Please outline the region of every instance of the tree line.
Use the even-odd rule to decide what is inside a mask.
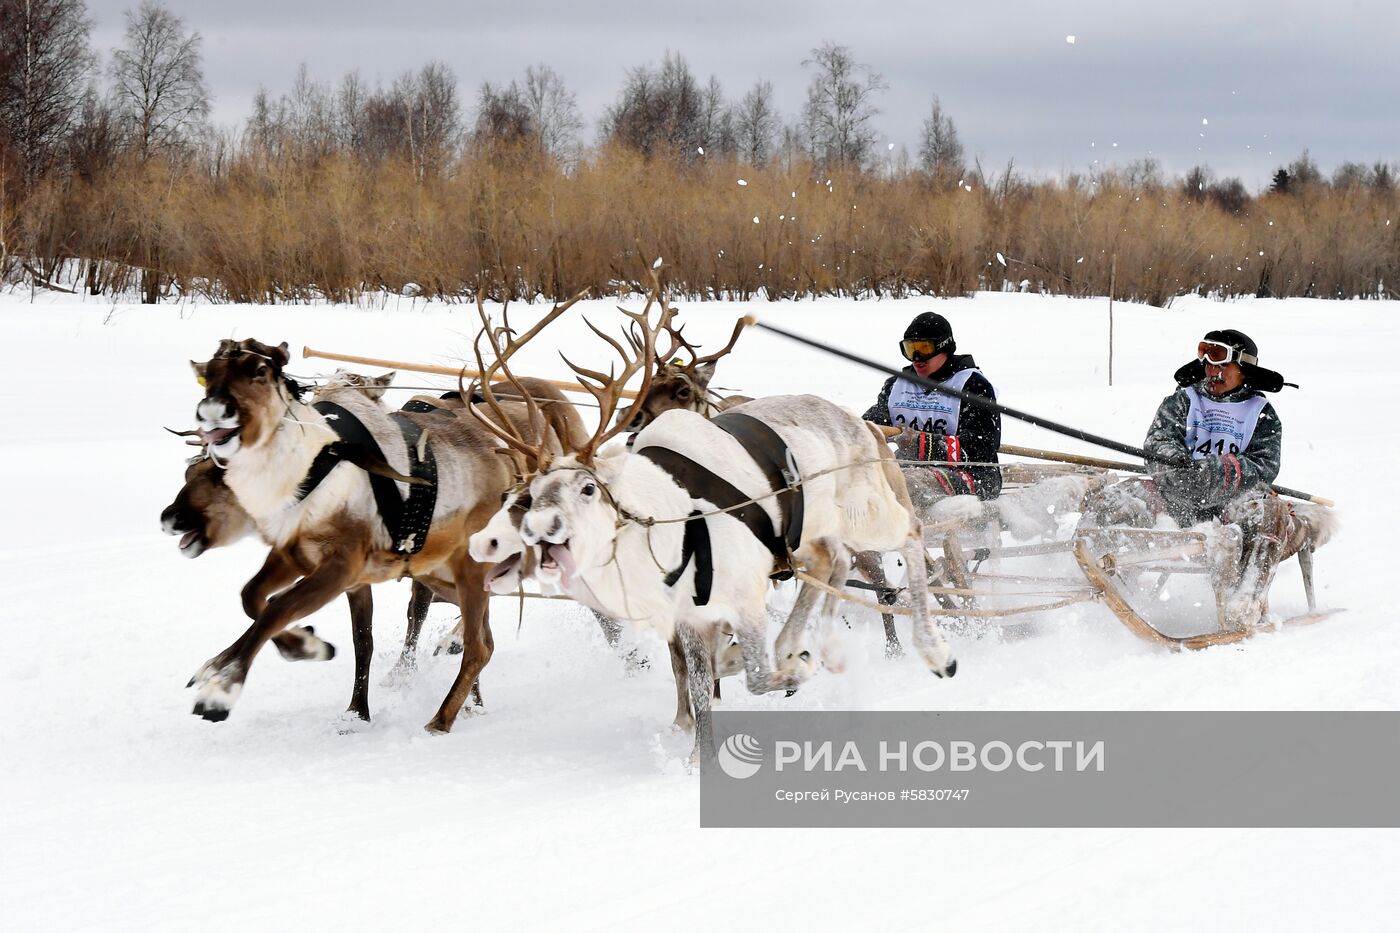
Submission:
[[[127,11],[122,44],[101,59],[90,46],[91,23],[81,0],[0,0],[0,280],[108,294],[138,292],[146,302],[182,294],[243,301],[357,300],[371,292],[402,291],[453,299],[484,290],[499,297],[559,297],[585,287],[605,291],[633,289],[650,256],[662,255],[674,289],[707,298],[961,294],[988,288],[1121,297],[1163,304],[1183,293],[1393,297],[1400,266],[1395,168],[1348,162],[1326,177],[1306,152],[1276,173],[1268,189],[1252,195],[1237,178],[1217,179],[1205,165],[1170,180],[1152,160],[1042,181],[968,162],[954,122],[933,95],[914,155],[879,152],[878,101],[886,82],[847,48],[830,42],[810,52],[806,101],[790,120],[778,111],[766,80],[732,99],[715,76],[703,82],[677,52],[627,71],[615,103],[600,116],[590,145],[575,96],[549,65],[532,65],[515,81],[481,83],[473,106],[464,105],[451,67],[436,61],[377,86],[353,72],[325,83],[301,67],[287,92],[258,91],[243,127],[211,128],[199,33],[155,0]]]

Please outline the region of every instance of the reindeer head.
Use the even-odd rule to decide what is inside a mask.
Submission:
[[[196,411],[202,438],[213,456],[224,462],[243,447],[258,447],[272,436],[291,399],[300,389],[283,375],[283,368],[289,360],[287,343],[272,347],[251,339],[241,341],[223,340],[215,355],[205,363],[190,363],[207,392]]]
[[[672,360],[659,367],[648,396],[619,413],[618,421],[626,424],[626,429],[633,432],[641,430],[666,411],[681,409],[706,414],[708,409],[708,386],[716,368],[713,362],[690,366],[683,365],[677,360]]]
[[[529,490],[525,484],[520,484],[505,493],[501,507],[480,531],[469,538],[469,554],[478,562],[495,564],[485,579],[485,589],[498,594],[514,592],[518,587],[520,579],[535,566],[535,551],[525,544],[519,530],[521,521],[531,502]]]
[[[672,338],[672,350],[665,354],[669,361],[659,365],[652,379],[650,391],[619,415],[619,423],[625,423],[628,431],[639,431],[666,411],[677,409],[690,410],[707,416],[713,407],[709,386],[714,374],[717,361],[731,351],[746,323],[746,319],[738,320],[727,344],[716,352],[702,357],[698,355],[698,347],[685,339],[682,334],[683,327],[664,319],[662,325]],[[673,355],[677,350],[683,350],[691,357],[688,363]]]
[[[396,375],[394,370],[377,377],[367,376],[339,368],[324,384],[324,388],[345,387],[360,389],[369,400],[381,401]]]
[[[540,558],[534,577],[544,584],[556,584],[567,591],[572,579],[579,571],[601,567],[611,559],[618,527],[618,507],[609,490],[620,474],[627,453],[613,449],[594,456],[591,463],[583,464],[574,456],[564,457],[531,482],[529,492],[532,503],[520,521],[519,532],[522,543],[540,548]]]
[[[181,554],[190,558],[198,558],[206,549],[226,546],[255,532],[254,523],[224,481],[224,472],[213,460],[202,456],[190,462],[185,473],[185,483],[171,504],[162,512],[161,523],[165,534],[180,535],[179,547]]]

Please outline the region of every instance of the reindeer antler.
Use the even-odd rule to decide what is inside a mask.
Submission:
[[[641,405],[649,392],[658,363],[656,340],[662,329],[673,335],[672,353],[676,349],[678,333],[670,328],[676,312],[665,300],[655,266],[650,271],[653,287],[642,312],[632,312],[618,308],[632,323],[623,329],[623,337],[631,352],[585,319],[590,329],[613,348],[621,358],[623,365],[621,373],[615,373],[611,365],[607,374],[577,366],[561,353],[563,360],[575,373],[581,386],[598,401],[600,412],[598,427],[591,438],[577,454],[579,462],[588,463],[600,447],[627,427],[625,422],[613,423],[621,391],[628,380],[638,372],[642,372],[642,382],[633,405]],[[653,304],[661,307],[660,318],[653,324],[648,320]]]
[[[502,326],[494,329],[484,308],[484,294],[479,288],[477,296],[477,310],[483,326],[473,344],[479,375],[478,383],[482,396],[495,418],[489,418],[470,404],[470,395],[462,391],[468,402],[466,408],[479,423],[503,442],[515,456],[522,476],[543,469],[548,457],[544,418],[530,392],[523,387],[508,365],[509,359],[525,344],[587,294],[586,288],[562,304],[557,304],[532,327],[522,335],[516,335],[509,325],[506,306],[502,305]],[[493,391],[493,384],[498,374],[514,388],[526,405],[530,428],[536,439],[532,444],[519,434]],[[482,356],[481,341],[484,336],[490,343],[494,358],[488,365]]]
[[[682,337],[683,326],[674,326],[670,323],[665,324],[665,328],[672,338],[673,344],[671,349],[665,356],[668,360],[679,348],[685,351],[691,356],[691,361],[682,367],[688,371],[707,363],[713,363],[731,352],[740,334],[746,326],[747,318],[740,318],[736,323],[728,343],[718,351],[702,357],[697,354],[698,347]]]

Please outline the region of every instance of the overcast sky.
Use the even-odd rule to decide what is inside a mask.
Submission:
[[[218,124],[240,125],[260,84],[276,94],[289,90],[300,62],[318,79],[332,81],[356,67],[366,79],[388,82],[399,72],[439,59],[455,70],[468,120],[481,82],[518,79],[530,63],[549,63],[576,94],[593,141],[592,123],[615,98],[629,66],[659,63],[668,49],[682,54],[702,84],[713,73],[735,100],[760,79],[770,80],[785,118],[797,115],[810,75],[800,63],[824,40],[844,44],[885,78],[877,124],[885,140],[914,152],[934,93],[955,122],[969,155],[996,172],[1012,159],[1026,172],[1053,175],[1152,155],[1173,175],[1205,162],[1220,176],[1239,175],[1252,190],[1306,147],[1327,173],[1343,160],[1400,162],[1400,5],[1394,0],[1331,0],[1311,3],[1215,0],[1122,0],[858,3],[823,0],[709,0],[681,5],[604,0],[483,2],[320,0],[172,0],[168,5],[203,35],[205,68]],[[96,46],[105,52],[120,42],[124,11],[136,0],[88,0]]]

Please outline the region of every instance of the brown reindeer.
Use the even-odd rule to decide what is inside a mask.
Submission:
[[[640,431],[665,411],[680,409],[694,411],[708,417],[752,400],[748,396],[735,395],[722,397],[709,388],[718,360],[731,351],[745,325],[742,318],[736,325],[727,344],[717,352],[700,357],[697,348],[682,337],[683,326],[666,325],[674,344],[672,352],[685,351],[691,359],[687,364],[677,355],[658,365],[648,393],[618,414],[618,423],[627,423],[627,431]]]
[[[172,503],[161,513],[162,529],[168,534],[180,536],[179,548],[184,557],[196,558],[208,550],[223,547],[257,534],[256,525],[224,481],[223,469],[205,456],[191,461],[185,473],[185,482]],[[366,721],[370,719],[368,696],[370,662],[372,658],[372,599],[368,587],[347,592],[353,643],[355,647],[355,678],[348,710]],[[316,636],[313,626],[291,626],[270,640],[286,660],[330,660],[336,653],[334,646]],[[410,599],[404,649],[394,671],[412,670],[417,639],[430,604],[437,599],[429,588],[415,581]],[[483,705],[478,687],[473,687],[473,706]]]
[[[255,622],[240,638],[204,665],[190,681],[200,690],[193,712],[211,721],[225,720],[242,687],[254,657],[266,641],[338,596],[380,581],[410,576],[457,603],[462,613],[464,648],[457,678],[428,729],[447,732],[493,650],[483,583],[486,568],[468,555],[467,540],[496,509],[513,476],[490,433],[473,421],[452,413],[386,412],[353,392],[337,399],[338,411],[306,403],[282,372],[289,358],[286,345],[272,347],[254,340],[225,341],[210,361],[194,365],[207,391],[197,410],[202,437],[215,461],[226,465],[225,480],[273,548],[263,566],[244,589],[245,610]],[[537,405],[505,402],[492,409],[540,443],[559,444],[539,418]],[[399,487],[432,487],[436,497],[430,511],[412,496],[405,502]],[[394,479],[387,493],[371,477]]]
[[[180,554],[195,559],[210,549],[225,547],[257,534],[257,526],[224,480],[224,469],[204,453],[189,461],[185,473],[185,481],[172,503],[162,511],[161,522],[164,533],[180,536]],[[369,721],[368,687],[372,647],[372,599],[368,587],[347,592],[355,658],[355,677],[348,711]],[[286,660],[330,660],[336,653],[334,646],[316,636],[313,626],[291,626],[271,639]],[[430,604],[437,599],[429,588],[415,581],[409,603],[405,643],[395,671],[411,671],[416,654],[416,643]],[[363,377],[340,369],[327,389],[332,392],[344,386],[359,388],[369,399],[379,401],[394,377],[393,372],[377,377]],[[483,705],[478,685],[473,686],[472,699],[475,706]]]

